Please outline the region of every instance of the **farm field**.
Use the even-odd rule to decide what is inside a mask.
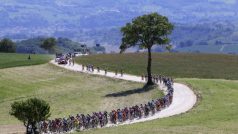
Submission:
[[[118,80],[96,76],[93,76],[81,73],[77,73],[65,70],[57,67],[48,63],[42,65],[22,67],[4,69],[0,69],[0,125],[17,124],[21,123],[13,117],[9,116],[10,104],[14,101],[25,99],[32,97],[36,97],[41,98],[45,100],[50,103],[51,109],[51,118],[60,117],[62,118],[71,115],[75,115],[79,113],[89,113],[107,110],[108,111],[114,109],[120,108],[124,108],[124,106],[132,106],[136,104],[146,103],[151,100],[159,97],[163,95],[162,91],[160,91],[158,87],[154,87],[154,89],[141,93],[137,93],[136,90],[143,87],[143,84]],[[107,97],[108,94],[116,93],[120,93],[129,90],[136,92],[129,95],[125,93],[123,96],[113,97]]]
[[[236,114],[238,110],[238,76],[237,72],[238,62],[237,56],[228,55],[194,54],[153,54],[153,70],[155,73],[164,72],[161,74],[169,75],[175,77],[177,82],[185,83],[194,89],[194,90],[200,97],[196,107],[195,107],[188,113],[172,117],[141,123],[113,128],[102,129],[85,132],[87,134],[110,134],[114,133],[119,134],[130,132],[130,134],[148,134],[166,133],[170,134],[177,133],[183,134],[200,133],[204,133],[215,134],[219,133],[224,134],[234,134],[238,132],[238,115]],[[120,55],[114,54],[112,55],[101,55],[81,57],[77,59],[77,63],[88,64],[92,64],[112,70],[118,69],[117,65],[120,66],[126,71],[124,72],[140,75],[141,70],[145,72],[147,58],[142,54],[126,54]],[[182,78],[184,77],[198,77],[196,78]],[[224,80],[224,78],[229,79],[235,79],[233,80]],[[209,78],[221,78],[219,79],[207,79]]]
[[[7,53],[0,53],[0,69],[5,68],[21,66],[23,66],[36,65],[46,63],[54,57],[50,55],[45,55],[31,54],[31,60],[28,60],[28,56],[30,55],[26,54],[22,54],[8,53]]]
[[[166,76],[171,76],[177,78],[205,78],[210,79],[208,78],[217,79],[229,79],[233,80],[238,79],[238,56],[236,55],[209,54],[177,54],[171,53],[173,54],[167,53],[152,53],[152,74],[162,74]],[[98,55],[94,55],[76,58],[76,62],[83,64],[92,64],[99,67],[113,71],[123,69],[126,73],[138,75],[146,74],[147,58],[146,53],[138,53],[136,54],[131,53],[127,54],[122,54]]]
[[[123,134],[127,133],[134,134],[156,134],[160,133],[171,134],[195,134],[199,133],[206,134],[236,134],[238,131],[238,117],[237,113],[238,109],[238,82],[236,72],[237,57],[229,55],[211,55],[206,59],[207,55],[202,55],[193,57],[194,55],[188,57],[188,54],[160,54],[156,54],[157,58],[152,60],[161,67],[163,62],[166,66],[173,65],[167,72],[171,76],[176,76],[176,82],[184,83],[190,86],[199,97],[199,100],[194,108],[187,113],[167,118],[160,119],[147,122],[109,128],[98,129],[75,133],[96,134]],[[2,125],[19,125],[21,123],[9,115],[10,104],[14,101],[24,99],[31,97],[39,97],[49,102],[51,106],[52,114],[51,118],[60,117],[65,117],[71,114],[75,115],[80,112],[87,113],[97,110],[104,110],[127,106],[145,102],[163,95],[160,91],[155,89],[141,94],[126,95],[121,97],[105,97],[105,95],[140,88],[144,86],[139,83],[118,80],[97,76],[93,76],[86,74],[72,72],[47,63],[42,65],[22,67],[12,68],[0,69],[0,106],[5,108],[0,110],[0,129]],[[95,63],[99,66],[114,70],[119,63],[123,63],[126,73],[141,75],[138,72],[143,70],[146,65],[142,64],[147,59],[140,55],[128,54],[133,56],[127,61],[123,54],[124,60],[113,62],[117,60],[118,55],[104,55],[88,56],[77,59],[77,62],[86,64],[87,59],[91,64]],[[189,72],[182,74],[180,68],[176,69],[176,64],[184,67],[188,67],[195,72],[194,78],[183,78],[193,75]],[[200,64],[215,69],[219,69],[216,74],[213,70],[205,69],[208,74],[201,75],[199,72],[203,73],[199,66]],[[194,59],[200,61],[199,65],[194,62],[195,65],[192,65]],[[223,62],[212,62],[218,58]],[[214,79],[208,79],[210,75],[214,75]],[[180,62],[176,62],[173,58],[177,58]],[[153,69],[158,71],[155,65],[153,65]],[[215,66],[223,67],[223,71]],[[223,77],[227,79],[234,79],[232,80],[224,80]],[[166,69],[162,69],[166,72]],[[174,62],[172,63],[172,58]],[[190,66],[186,64],[191,64]]]
[[[177,79],[177,81],[182,83],[186,83],[192,87],[201,97],[196,107],[195,107],[187,113],[167,118],[160,119],[147,122],[111,128],[107,128],[88,131],[84,132],[86,134],[124,134],[129,132],[131,134],[156,134],[160,133],[165,134],[211,134],[236,134],[238,131],[238,117],[237,113],[238,109],[238,81],[221,80],[213,79],[215,80],[207,79]]]
[[[148,122],[141,123],[124,126],[120,126],[115,128],[111,128],[88,131],[84,134],[121,134],[125,133],[130,132],[130,134],[151,134],[155,133],[176,134],[190,134],[194,133],[195,134],[199,133],[220,134],[236,134],[238,131],[238,125],[237,127],[238,117],[237,112],[238,108],[238,104],[236,103],[238,100],[238,81],[215,80],[185,79],[178,79],[178,81],[187,83],[194,88],[196,92],[200,93],[202,97],[200,101],[197,106],[188,113],[168,118],[161,119]]]
[[[225,45],[216,45],[213,44],[209,45],[203,45],[205,46],[194,45],[187,47],[182,48],[178,48],[176,49],[177,51],[186,53],[187,52],[195,52],[210,53],[215,53],[213,54],[222,53],[226,53],[226,54],[230,53],[237,54],[237,52],[236,52],[238,49],[238,45],[231,45],[233,44]]]

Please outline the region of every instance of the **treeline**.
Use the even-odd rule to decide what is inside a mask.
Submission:
[[[15,42],[14,42],[11,40],[6,38],[1,40],[0,41],[0,52],[12,53],[16,52],[16,46]]]
[[[33,38],[16,42],[17,49],[16,50],[17,53],[38,53],[42,54],[49,53],[62,53],[71,52],[75,49],[80,49],[80,48],[82,44],[73,41],[67,38],[57,38],[49,37],[51,38],[41,37],[35,37],[37,38]]]
[[[63,53],[74,52],[74,50],[75,50],[79,51],[85,49],[85,47],[92,53],[105,52],[105,48],[103,46],[97,45],[93,47],[88,47],[84,44],[83,44],[76,42],[73,41],[67,38],[63,38],[43,37],[35,37],[37,38],[33,38],[15,42],[10,39],[2,39],[0,42],[0,52],[11,53],[24,53],[43,54]]]

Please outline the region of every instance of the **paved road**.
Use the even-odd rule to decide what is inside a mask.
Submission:
[[[131,121],[126,122],[118,125],[132,124],[133,123],[142,122],[156,119],[161,118],[163,118],[184,113],[188,111],[193,108],[194,105],[196,104],[197,98],[193,91],[187,86],[183,84],[178,83],[174,83],[174,92],[173,101],[171,105],[167,108],[152,116],[146,118],[138,119]],[[99,74],[95,68],[95,71],[94,72],[86,71],[86,67],[83,72],[82,67],[82,65],[75,64],[74,66],[66,65],[59,65],[53,61],[51,61],[51,63],[57,66],[73,71],[90,74],[99,75],[112,78],[125,80],[137,82],[141,82],[145,83],[145,81],[140,78],[142,77],[133,75],[125,74],[122,77],[119,72],[118,76],[117,74],[116,76],[114,72],[107,72],[106,76],[105,73],[105,71],[100,71]],[[164,86],[162,85],[160,85],[160,86],[162,90],[166,90]],[[112,126],[114,125],[110,125],[108,126]]]
[[[194,105],[196,104],[197,98],[193,91],[187,86],[183,84],[178,83],[174,83],[174,95],[172,104],[167,108],[157,113],[152,116],[146,117],[148,118],[137,119],[119,124],[116,125],[112,124],[107,125],[107,127],[111,127],[113,126],[131,124],[135,123],[148,121],[160,118],[163,118],[184,113],[188,111],[193,108]],[[99,75],[112,78],[125,80],[137,82],[141,82],[145,83],[146,82],[141,79],[141,77],[127,74],[124,74],[122,78],[119,73],[116,77],[115,73],[111,72],[107,72],[106,76],[104,71],[100,71],[98,74],[96,70],[94,73],[87,71],[82,71],[82,66],[77,64],[73,66],[65,65],[59,65],[52,60],[50,63],[51,63],[59,67],[60,67],[73,71],[90,74]],[[23,134],[25,130],[26,129],[22,126],[18,125],[3,125],[5,126],[0,126],[0,134],[17,134],[15,133]],[[164,86],[160,84],[160,88],[165,91],[166,90]]]

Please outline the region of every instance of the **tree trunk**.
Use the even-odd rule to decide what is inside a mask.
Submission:
[[[149,47],[148,50],[148,59],[147,70],[148,80],[146,85],[153,85],[154,84],[152,80],[151,67],[152,58],[151,53],[151,47]]]
[[[37,127],[35,122],[33,123],[32,124],[32,129],[34,133],[35,134],[39,134],[38,130],[37,132]]]
[[[29,126],[30,128],[30,124],[28,123],[27,122],[26,130],[26,134],[31,134],[32,132],[31,133]]]
[[[26,127],[26,134],[29,134],[28,129],[28,124]]]

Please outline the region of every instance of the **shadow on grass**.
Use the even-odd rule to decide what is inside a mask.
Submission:
[[[144,87],[130,90],[124,91],[119,92],[105,95],[105,97],[119,97],[128,96],[134,94],[143,93],[148,92],[158,87],[157,85],[149,85],[151,86],[145,85]]]

